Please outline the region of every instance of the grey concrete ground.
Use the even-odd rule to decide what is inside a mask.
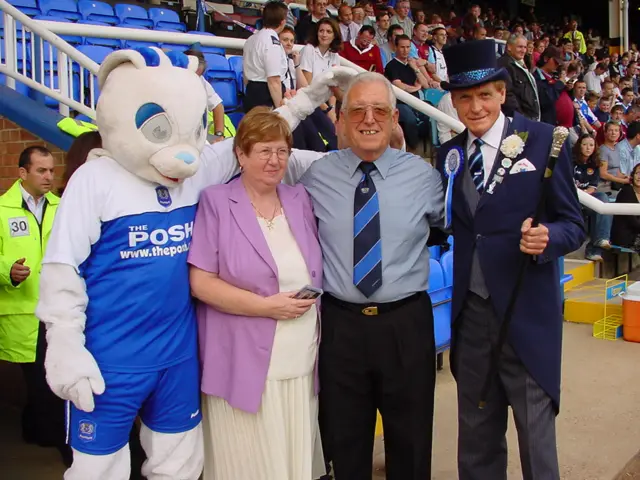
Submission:
[[[563,377],[563,395],[560,415],[557,422],[559,455],[563,480],[612,480],[618,474],[640,449],[640,381],[637,374],[640,355],[640,344],[627,343],[620,339],[615,342],[591,338],[591,326],[565,323]],[[0,478],[4,480],[58,480],[62,478],[63,468],[55,451],[23,445],[19,436],[19,411],[17,405],[21,381],[19,373],[3,364],[0,369],[0,377],[3,388],[0,392]],[[456,480],[456,427],[455,384],[448,369],[448,358],[444,369],[438,376],[433,461],[434,465],[433,480]],[[521,478],[515,429],[511,422],[508,435],[510,453],[509,480]],[[375,465],[379,467],[383,462],[381,440],[376,447]],[[632,473],[625,473],[615,480],[626,480],[636,477]],[[384,479],[384,473],[379,468],[373,478]]]

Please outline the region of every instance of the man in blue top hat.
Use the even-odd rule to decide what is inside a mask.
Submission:
[[[543,180],[552,144],[553,126],[529,120],[517,113],[509,119],[500,111],[506,95],[506,70],[497,68],[494,40],[479,40],[456,45],[444,50],[450,81],[441,83],[444,89],[451,91],[453,104],[466,130],[442,146],[437,160],[447,188],[447,221],[454,234],[454,286],[452,312],[452,372],[457,381],[459,422],[458,467],[460,480],[506,480],[507,458],[506,434],[509,405],[514,411],[524,480],[559,480],[554,419],[559,410],[562,324],[558,258],[579,248],[586,235],[573,179],[568,145],[564,143],[549,185],[549,194],[538,226],[532,227],[532,220],[542,193]],[[530,256],[505,342],[500,348],[496,346],[509,299],[515,287],[523,252]],[[495,348],[499,348],[499,361],[493,365],[490,360]],[[490,388],[482,399],[483,387],[488,377]]]

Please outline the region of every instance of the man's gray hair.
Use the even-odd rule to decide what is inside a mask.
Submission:
[[[516,43],[516,41],[522,38],[523,39],[527,40],[525,36],[521,34],[512,34],[507,41],[508,45],[512,45]]]
[[[396,109],[396,98],[391,84],[387,78],[379,73],[366,71],[368,72],[362,72],[352,77],[349,83],[343,98],[343,108],[347,109],[349,93],[354,86],[363,83],[380,83],[384,84],[388,91],[389,97],[389,103],[392,109]]]

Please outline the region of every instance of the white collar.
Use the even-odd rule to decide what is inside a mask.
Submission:
[[[498,118],[494,124],[482,137],[484,143],[498,150],[502,139],[503,132],[506,119],[505,115],[501,112]],[[469,131],[468,130],[467,151],[468,151],[473,143],[476,139],[478,138]]]
[[[353,48],[357,50],[360,54],[363,54],[367,52],[373,48],[374,46],[374,44],[373,43],[369,44],[369,46],[363,50],[360,50],[360,48],[356,46],[355,41],[355,39],[353,39],[349,42],[353,47]]]
[[[45,196],[43,195],[37,200],[28,192],[24,189],[24,188],[20,183],[20,188],[22,196],[25,202],[29,202],[30,199],[36,206],[41,202],[45,200]]]
[[[324,59],[330,56],[333,52],[329,49],[328,48],[324,55],[319,48],[320,47],[314,47],[314,50],[319,57],[323,59]]]
[[[408,65],[408,58],[406,62],[401,61],[396,55],[393,59],[397,61],[403,65]]]

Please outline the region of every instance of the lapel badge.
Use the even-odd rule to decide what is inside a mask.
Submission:
[[[493,194],[496,186],[496,179],[494,179],[487,189],[486,192],[489,194]]]
[[[504,176],[506,172],[507,171],[503,168],[501,167],[496,171],[497,175],[502,176]]]
[[[502,167],[506,168],[504,169],[509,169],[512,165],[513,164],[512,160],[508,158],[504,158],[501,163]]]

